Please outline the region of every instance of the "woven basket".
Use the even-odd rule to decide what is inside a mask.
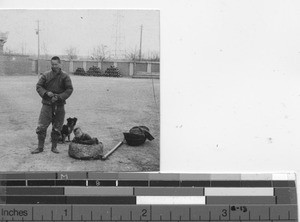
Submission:
[[[89,145],[81,144],[72,142],[69,144],[69,148],[68,153],[70,157],[77,159],[86,160],[97,159],[101,159],[103,155],[103,145],[100,141],[99,144]]]

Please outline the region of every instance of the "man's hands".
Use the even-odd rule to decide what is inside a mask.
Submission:
[[[55,95],[51,98],[51,102],[54,103],[58,100],[58,96],[56,95]]]
[[[46,92],[47,96],[51,98],[51,102],[54,103],[59,99],[58,95],[51,92],[51,91],[47,91],[49,92]]]
[[[49,96],[51,99],[54,95],[51,91],[47,91],[49,92],[46,92],[47,96]]]

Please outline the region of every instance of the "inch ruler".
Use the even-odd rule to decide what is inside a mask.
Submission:
[[[0,174],[0,221],[8,221],[113,221],[225,221],[263,221],[294,222],[298,221],[298,210],[295,178],[295,174],[175,174],[153,173],[107,173],[85,172],[42,172],[32,173]]]
[[[139,206],[135,205],[106,205],[102,206],[98,205],[37,205],[33,206],[17,205],[9,205],[0,207],[2,217],[0,221],[297,221],[297,205],[278,205],[274,206],[270,205],[240,205],[207,205],[203,206],[195,205],[143,205]]]

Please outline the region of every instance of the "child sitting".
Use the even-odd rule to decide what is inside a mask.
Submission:
[[[72,141],[72,142],[77,143],[84,144],[88,145],[99,144],[99,142],[97,138],[93,138],[89,135],[85,133],[83,133],[80,127],[78,127],[74,129],[74,132],[73,130],[75,136],[73,140]]]

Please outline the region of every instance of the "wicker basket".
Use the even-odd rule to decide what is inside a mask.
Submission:
[[[70,157],[77,159],[86,160],[97,159],[101,159],[103,155],[103,145],[100,141],[99,144],[89,145],[81,144],[72,142],[69,144],[69,148],[68,153]]]

